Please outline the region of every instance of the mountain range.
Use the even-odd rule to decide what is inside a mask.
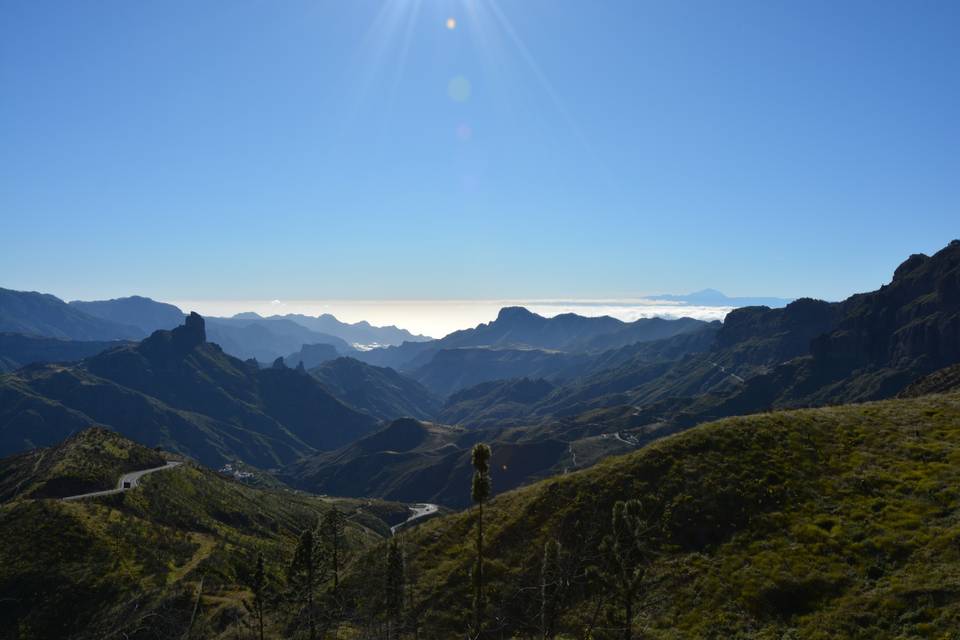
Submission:
[[[732,311],[721,325],[701,323],[699,327],[664,339],[638,343],[585,357],[579,374],[562,381],[484,383],[451,394],[437,418],[479,430],[495,450],[522,442],[527,445],[562,443],[535,473],[559,473],[597,459],[596,449],[609,454],[609,444],[616,442],[629,449],[711,419],[779,409],[891,398],[922,376],[960,362],[960,241],[955,241],[933,256],[912,256],[896,270],[891,282],[877,291],[855,295],[839,304],[800,298],[782,308],[748,307]],[[343,450],[336,459],[325,453],[288,470],[290,482],[305,488],[323,488],[330,471],[356,455]],[[450,460],[415,448],[405,453],[420,474],[449,473]],[[394,486],[365,485],[371,495],[393,495]],[[510,311],[497,321],[526,315]],[[429,500],[435,492],[410,498]]]
[[[521,307],[507,307],[501,309],[496,320],[472,328],[454,332],[441,339],[428,342],[407,343],[397,346],[364,352],[356,357],[367,362],[381,366],[389,366],[401,371],[411,371],[427,365],[438,352],[467,348],[502,349],[533,349],[574,353],[598,352],[635,343],[660,339],[700,329],[709,323],[689,318],[670,320],[655,318],[626,322],[608,316],[586,317],[568,313],[546,318]]]
[[[206,341],[204,319],[192,313],[183,325],[171,331],[158,330],[140,343],[117,347],[70,365],[33,365],[0,378],[0,452],[7,453],[53,444],[80,430],[95,425],[105,426],[150,446],[159,445],[194,458],[214,468],[237,458],[261,467],[274,467],[316,450],[336,448],[374,429],[377,420],[338,401],[313,376],[284,366],[263,369],[225,354],[218,346]]]
[[[134,326],[93,316],[67,304],[53,295],[34,292],[23,292],[0,288],[0,332],[6,332],[84,341],[103,341],[133,339],[138,339],[147,334],[141,329]]]
[[[401,344],[405,342],[420,342],[432,340],[422,335],[416,335],[392,325],[376,327],[365,321],[350,323],[342,322],[330,314],[322,314],[318,316],[310,316],[301,314],[271,315],[267,319],[283,319],[293,321],[317,333],[333,335],[342,339],[352,346],[357,346],[366,349]],[[235,319],[264,319],[256,313],[248,312],[234,316]]]
[[[213,465],[237,459],[263,468],[285,467],[282,475],[301,489],[324,491],[345,462],[382,454],[388,459],[400,449],[371,450],[372,445],[392,438],[359,439],[390,429],[396,419],[412,417],[424,425],[455,425],[458,440],[443,444],[442,453],[420,445],[402,451],[409,468],[446,477],[464,464],[465,444],[481,438],[504,452],[521,445],[535,462],[514,466],[516,483],[585,466],[608,454],[632,448],[708,420],[778,409],[892,398],[922,376],[960,362],[960,242],[954,241],[933,256],[911,255],[881,289],[831,303],[802,297],[781,308],[746,307],[733,310],[721,324],[688,319],[623,321],[566,314],[549,319],[520,308],[504,308],[495,320],[436,340],[341,354],[336,345],[304,348],[302,341],[317,334],[288,318],[242,317],[208,322],[192,314],[182,328],[158,331],[138,344],[119,345],[74,364],[30,365],[0,379],[0,453],[52,443],[85,426],[101,423],[149,444],[162,444]],[[292,348],[271,366],[235,359],[207,340],[206,325],[219,331],[284,333]],[[398,476],[354,489],[365,495],[447,500],[441,488],[418,494],[425,485],[399,469]]]
[[[142,339],[157,330],[171,330],[182,323],[186,313],[173,305],[138,296],[96,301],[73,301],[67,303],[49,294],[0,289],[0,332],[92,343]],[[429,339],[392,326],[376,327],[366,322],[344,323],[329,314],[314,317],[292,314],[265,318],[253,313],[243,313],[230,318],[207,318],[207,332],[228,353],[242,359],[255,359],[265,364],[299,351],[305,346],[328,345],[335,349],[334,357],[353,354],[357,349],[419,341]],[[31,363],[74,359],[91,354],[96,344],[66,346],[61,343],[59,350],[39,342],[33,352],[26,343],[11,344],[10,352],[0,343],[0,363],[4,370]]]
[[[911,255],[882,288],[833,303],[801,297],[782,307],[743,307],[721,322],[671,321],[638,324],[579,317],[545,318],[509,307],[494,321],[438,340],[337,356],[336,346],[291,349],[268,365],[233,357],[208,339],[204,318],[190,313],[178,326],[83,353],[97,342],[8,334],[9,348],[68,361],[27,364],[0,376],[0,456],[0,506],[0,594],[1,638],[226,637],[253,635],[251,577],[258,552],[264,556],[267,581],[266,638],[306,634],[289,579],[297,538],[337,505],[346,517],[343,571],[325,593],[336,593],[337,633],[352,638],[391,624],[382,613],[391,558],[401,557],[406,581],[403,624],[418,637],[460,637],[469,624],[479,509],[439,516],[385,542],[411,512],[403,502],[462,509],[472,504],[473,445],[489,443],[492,498],[483,504],[485,613],[504,637],[543,636],[544,593],[563,597],[554,622],[562,637],[604,637],[622,628],[622,609],[611,596],[611,541],[625,533],[610,512],[628,499],[643,550],[634,624],[650,637],[879,638],[948,637],[958,620],[957,460],[960,450],[960,240],[931,256]],[[44,331],[125,325],[27,295],[45,311]],[[137,489],[69,503],[59,498],[114,486],[120,474],[162,466],[171,460],[181,465],[147,476]],[[291,319],[234,318],[226,327],[287,327]],[[240,484],[237,468],[273,474],[265,489]],[[558,591],[543,591],[550,557]],[[360,360],[403,360],[400,370]]]

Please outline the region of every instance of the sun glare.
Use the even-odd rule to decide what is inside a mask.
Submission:
[[[446,21],[445,25],[448,30],[454,30],[457,26],[457,22],[455,18],[451,17],[449,17]]]

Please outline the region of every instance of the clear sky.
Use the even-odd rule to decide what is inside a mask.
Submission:
[[[161,2],[0,0],[0,287],[49,291],[67,299],[141,294],[163,299],[462,299],[635,296],[715,287],[731,295],[810,295],[833,299],[880,285],[909,253],[935,251],[960,234],[960,2],[917,0],[704,2],[623,0],[165,0]]]

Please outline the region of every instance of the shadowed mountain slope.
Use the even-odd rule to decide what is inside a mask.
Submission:
[[[0,332],[7,332],[86,341],[103,341],[133,339],[139,339],[147,333],[134,326],[114,322],[93,316],[71,306],[53,295],[34,292],[22,292],[0,288]]]
[[[452,507],[465,507],[470,499],[461,490],[473,474],[469,450],[488,433],[421,422],[408,418],[395,421],[386,427],[339,450],[309,457],[281,470],[281,478],[292,485],[315,492],[357,497],[369,496],[392,500],[415,502],[434,502]],[[516,487],[534,477],[548,475],[569,446],[557,440],[543,439],[535,442],[504,442],[497,449],[491,464],[502,470],[501,487]]]
[[[345,341],[335,336],[316,332],[288,319],[249,317],[245,316],[238,318],[210,318],[207,323],[207,329],[211,341],[220,345],[228,353],[242,359],[255,359],[261,362],[272,362],[278,357],[284,357],[301,349],[303,345],[320,344],[329,344],[336,348],[339,354],[346,355],[354,352],[353,348]]]
[[[320,381],[327,390],[344,403],[368,413],[381,420],[391,420],[402,417],[429,419],[436,413],[440,404],[436,397],[417,381],[388,368],[375,367],[352,358],[338,358],[324,363],[310,370],[310,374]]]
[[[476,348],[464,347],[437,351],[429,362],[409,372],[409,375],[439,396],[443,397],[472,386],[491,381],[525,377],[567,378],[576,376],[591,360],[586,353],[570,353],[529,348]]]
[[[89,315],[120,324],[138,327],[146,336],[157,330],[170,330],[182,324],[185,316],[184,312],[175,306],[170,304],[158,302],[142,296],[131,296],[117,299],[94,301],[71,301],[68,305]]]
[[[68,362],[77,361],[115,347],[125,344],[121,341],[88,341],[72,340],[14,333],[0,333],[0,373],[9,372],[29,364],[55,362]]]
[[[193,313],[182,326],[170,331],[158,331],[139,344],[112,349],[73,366],[35,366],[0,378],[0,451],[7,453],[57,442],[79,427],[102,424],[148,445],[160,444],[214,466],[236,458],[261,467],[272,467],[312,451],[337,448],[374,429],[377,421],[344,405],[325,390],[318,381],[303,372],[285,368],[264,370],[224,354],[217,345],[206,342],[203,319]]]

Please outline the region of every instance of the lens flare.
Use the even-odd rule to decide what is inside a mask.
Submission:
[[[450,98],[457,102],[464,102],[470,99],[472,91],[472,86],[468,79],[462,76],[456,76],[449,81],[447,89],[447,93]]]

